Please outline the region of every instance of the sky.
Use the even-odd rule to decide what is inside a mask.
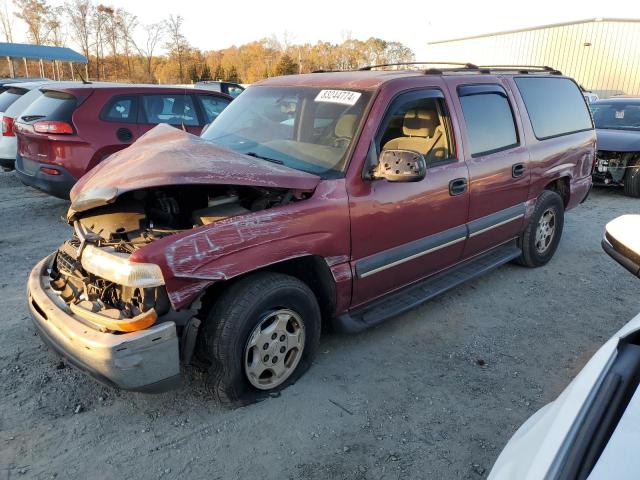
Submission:
[[[347,36],[364,40],[372,36],[388,40],[399,41],[410,47],[419,59],[429,41],[591,18],[640,18],[640,2],[636,0],[586,0],[578,1],[556,0],[535,0],[528,2],[520,0],[479,0],[417,1],[400,2],[373,0],[366,1],[326,0],[319,2],[283,0],[242,0],[227,2],[184,0],[104,0],[100,3],[124,8],[136,15],[142,24],[152,23],[165,19],[171,14],[184,16],[184,33],[191,44],[203,50],[216,50],[276,35],[281,41],[286,35],[291,43],[301,43],[322,41],[339,42]],[[62,4],[64,0],[51,0],[52,5]],[[24,40],[24,34],[18,34],[18,40]],[[16,28],[21,23],[16,18]]]

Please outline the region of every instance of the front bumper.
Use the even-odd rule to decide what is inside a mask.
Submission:
[[[142,331],[120,334],[100,332],[86,325],[79,317],[75,316],[49,285],[49,277],[46,269],[54,255],[50,255],[38,263],[31,272],[28,281],[28,300],[34,323],[42,340],[77,368],[105,384],[127,390],[151,393],[158,393],[177,387],[180,383],[180,369],[178,339],[174,322],[162,322]]]
[[[26,159],[17,154],[15,161],[15,170],[18,177],[23,184],[36,188],[50,195],[67,200],[69,199],[69,192],[77,180],[67,169],[58,165],[42,163]],[[39,168],[44,167],[60,172],[56,175],[47,174]]]

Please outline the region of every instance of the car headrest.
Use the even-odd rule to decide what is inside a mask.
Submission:
[[[185,98],[182,96],[176,96],[173,103],[172,108],[172,114],[179,116],[180,116],[184,115],[185,111]]]
[[[439,123],[436,111],[414,109],[416,110],[410,110],[405,113],[403,124],[403,135],[411,137],[429,137],[433,136],[435,130]]]
[[[336,137],[343,138],[353,138],[355,132],[357,115],[353,114],[345,114],[340,117],[336,123],[334,130]]]

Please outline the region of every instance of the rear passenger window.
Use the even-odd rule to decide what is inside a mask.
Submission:
[[[587,130],[593,128],[591,119],[583,96],[577,85],[572,80],[565,78],[516,77],[515,82],[521,94],[535,134],[538,139],[542,139]]]
[[[205,116],[205,122],[209,123],[216,119],[219,114],[229,105],[230,101],[226,98],[210,95],[198,95],[201,102]]]
[[[191,95],[179,94],[155,94],[151,95],[142,95],[142,102],[143,108],[146,118],[146,123],[154,124],[165,123],[173,125],[199,126],[199,124],[196,112]]]
[[[499,85],[479,85],[459,87],[458,91],[469,140],[472,157],[493,153],[514,147],[518,145],[518,137],[512,111],[505,92]]]
[[[135,100],[133,97],[119,97],[111,100],[105,107],[101,115],[101,119],[108,121],[132,123],[136,123]]]

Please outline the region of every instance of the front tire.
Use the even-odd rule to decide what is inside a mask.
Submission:
[[[222,293],[211,309],[203,327],[199,344],[199,356],[209,361],[207,384],[214,397],[221,403],[227,405],[246,404],[291,385],[310,367],[318,349],[321,327],[321,315],[317,301],[313,293],[306,284],[294,277],[277,273],[258,273],[246,277],[233,284]]]
[[[636,198],[640,197],[640,161],[637,159],[631,160],[627,166],[627,170],[625,174],[623,182],[624,186],[624,191],[627,196],[636,197]]]
[[[528,267],[538,267],[546,264],[553,256],[557,248],[562,234],[564,221],[564,202],[558,193],[546,189],[538,198],[535,209],[526,228],[520,238],[520,245],[523,253],[515,262]]]

